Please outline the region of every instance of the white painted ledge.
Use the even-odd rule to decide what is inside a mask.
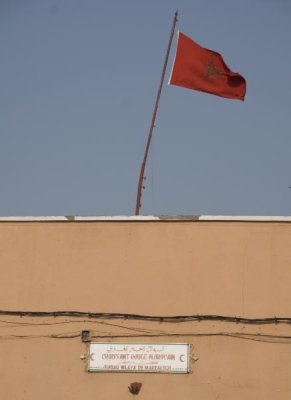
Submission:
[[[291,222],[291,216],[240,216],[218,215],[161,215],[157,216],[19,216],[0,217],[0,222],[51,222],[55,221],[66,222],[74,222],[112,221],[186,221],[226,221],[265,222]]]

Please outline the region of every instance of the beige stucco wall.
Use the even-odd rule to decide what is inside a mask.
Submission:
[[[291,224],[282,222],[165,221],[149,222],[99,222],[0,222],[0,306],[1,310],[44,311],[71,310],[99,312],[133,313],[151,315],[174,315],[213,314],[248,317],[291,316]],[[291,336],[291,325],[283,324],[258,326],[218,322],[195,322],[173,323],[118,320],[89,320],[85,318],[42,318],[14,317],[2,315],[0,323],[0,398],[33,400],[40,399],[129,399],[133,396],[126,387],[133,381],[143,382],[143,386],[138,398],[143,399],[261,399],[288,399],[291,394],[291,340],[262,337],[253,335]],[[79,357],[87,353],[86,346],[78,336],[83,329],[90,329],[95,341],[179,342],[192,344],[197,361],[192,365],[193,373],[187,375],[86,373],[86,362]],[[132,335],[141,337],[125,338]]]

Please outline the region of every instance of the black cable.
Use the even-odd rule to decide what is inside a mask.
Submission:
[[[121,334],[101,335],[91,334],[91,339],[101,339],[108,338],[112,339],[121,338],[136,338],[149,337],[153,338],[164,337],[210,337],[221,336],[233,338],[251,340],[263,342],[274,343],[291,344],[291,336],[279,335],[275,335],[255,333],[229,332],[208,332],[206,333],[174,333],[152,334],[131,334],[127,335]]]
[[[247,318],[234,316],[212,315],[188,315],[166,316],[155,316],[139,314],[115,313],[101,313],[77,311],[20,311],[0,310],[0,315],[26,317],[85,317],[95,319],[118,319],[143,320],[161,322],[176,322],[199,321],[217,321],[248,324],[258,324],[260,325],[265,324],[280,323],[291,324],[291,317],[277,317],[255,318]]]
[[[90,336],[92,340],[96,339],[100,339],[135,338],[143,338],[147,337],[151,338],[172,337],[226,337],[230,338],[239,339],[249,340],[267,343],[280,344],[291,344],[291,336],[280,335],[276,335],[253,333],[231,332],[216,332],[212,333],[208,332],[202,333],[181,333],[183,334],[175,333],[153,334],[132,334],[128,335],[120,334],[113,334],[103,335],[97,334],[93,330]],[[44,338],[53,339],[74,339],[82,336],[82,332],[65,332],[63,333],[54,334],[34,335],[14,335],[0,336],[0,339],[6,339],[4,340],[15,339],[46,339]]]

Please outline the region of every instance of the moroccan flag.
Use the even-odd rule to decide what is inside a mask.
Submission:
[[[201,91],[226,98],[243,100],[246,92],[246,81],[241,75],[230,70],[219,53],[213,51],[202,47],[185,35],[178,31],[178,41],[176,53],[172,71],[169,82],[169,84],[180,86],[191,89]]]

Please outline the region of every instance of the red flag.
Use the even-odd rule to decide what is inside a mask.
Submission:
[[[230,70],[219,53],[213,51],[202,47],[185,35],[178,31],[178,40],[177,49],[169,84],[180,86],[191,89],[205,92],[226,98],[244,100],[246,89],[246,81],[241,75]]]

